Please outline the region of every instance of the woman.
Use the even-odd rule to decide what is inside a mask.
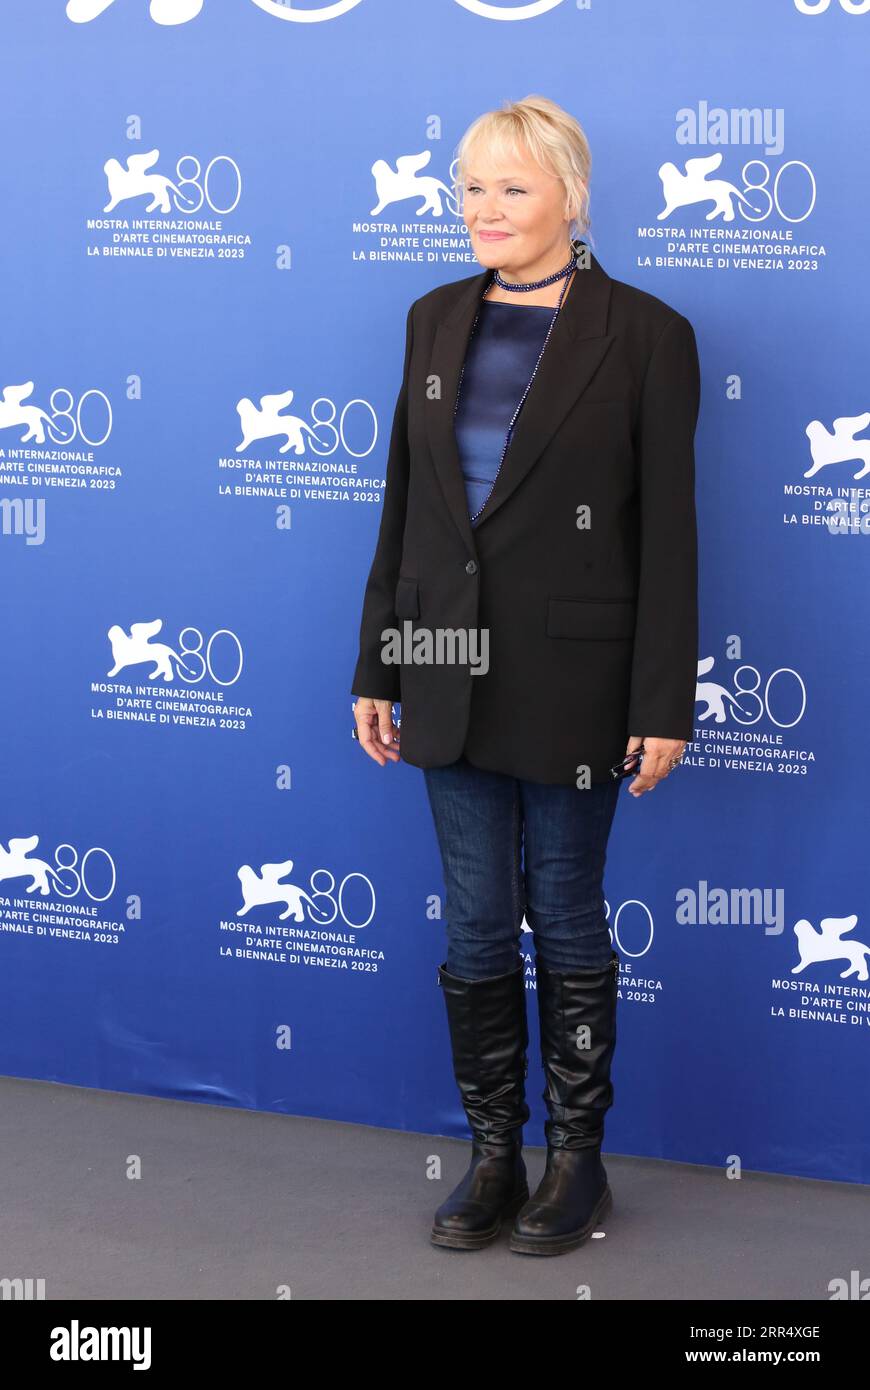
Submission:
[[[697,656],[697,576],[693,446],[701,386],[695,337],[690,322],[660,299],[608,276],[574,231],[588,231],[589,148],[574,118],[546,98],[533,96],[476,119],[458,147],[457,181],[480,274],[437,287],[413,303],[408,314],[403,381],[393,421],[381,526],[365,594],[354,679],[356,738],[381,767],[400,758],[423,769],[446,885],[447,957],[440,969],[456,1079],[473,1138],[469,1171],[434,1216],[433,1243],[472,1250],[495,1240],[504,1217],[516,1216],[510,1248],[522,1253],[559,1254],[582,1243],[611,1207],[611,1194],[601,1156],[605,1113],[611,1104],[618,966],[604,912],[603,877],[607,841],[623,775],[634,798],[656,789],[678,763],[692,732]],[[541,1048],[545,1077],[547,1160],[543,1181],[530,1199],[522,1154],[528,1038],[520,934],[524,914],[534,935]],[[392,703],[402,702],[401,737],[392,720]]]

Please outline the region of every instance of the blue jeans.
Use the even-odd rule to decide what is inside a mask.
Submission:
[[[605,913],[603,878],[607,843],[622,780],[593,784],[587,789],[538,783],[476,768],[463,757],[450,765],[423,770],[441,855],[446,892],[447,972],[465,979],[480,979],[507,973],[521,964],[519,945],[523,915],[534,936],[536,960],[554,972],[605,969],[613,954]]]

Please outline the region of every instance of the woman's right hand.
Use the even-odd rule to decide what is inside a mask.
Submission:
[[[388,700],[359,697],[354,706],[354,715],[356,722],[359,743],[366,753],[382,766],[388,761],[397,762],[400,756],[399,750],[392,745],[399,742],[399,733],[392,721],[392,702]]]

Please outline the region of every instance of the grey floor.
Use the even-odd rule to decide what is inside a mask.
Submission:
[[[603,1234],[569,1255],[543,1259],[510,1253],[506,1226],[497,1245],[473,1254],[436,1249],[427,1243],[431,1213],[466,1169],[468,1146],[450,1139],[0,1077],[0,1278],[45,1279],[45,1299],[275,1299],[282,1288],[302,1300],[453,1300],[576,1299],[585,1287],[593,1299],[828,1300],[830,1279],[870,1273],[870,1187],[754,1174],[729,1182],[718,1169],[632,1158],[606,1157],[615,1204]],[[544,1149],[527,1149],[530,1182],[543,1170]],[[426,1178],[431,1155],[441,1157],[442,1181]],[[141,1161],[141,1178],[127,1177],[130,1159]]]

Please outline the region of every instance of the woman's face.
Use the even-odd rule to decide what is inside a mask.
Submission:
[[[463,185],[463,214],[475,254],[483,266],[518,272],[524,268],[550,262],[554,257],[568,251],[569,219],[564,212],[565,191],[562,182],[532,161],[525,150],[509,157],[503,165],[492,164],[480,151],[472,149],[467,160],[467,170]]]

